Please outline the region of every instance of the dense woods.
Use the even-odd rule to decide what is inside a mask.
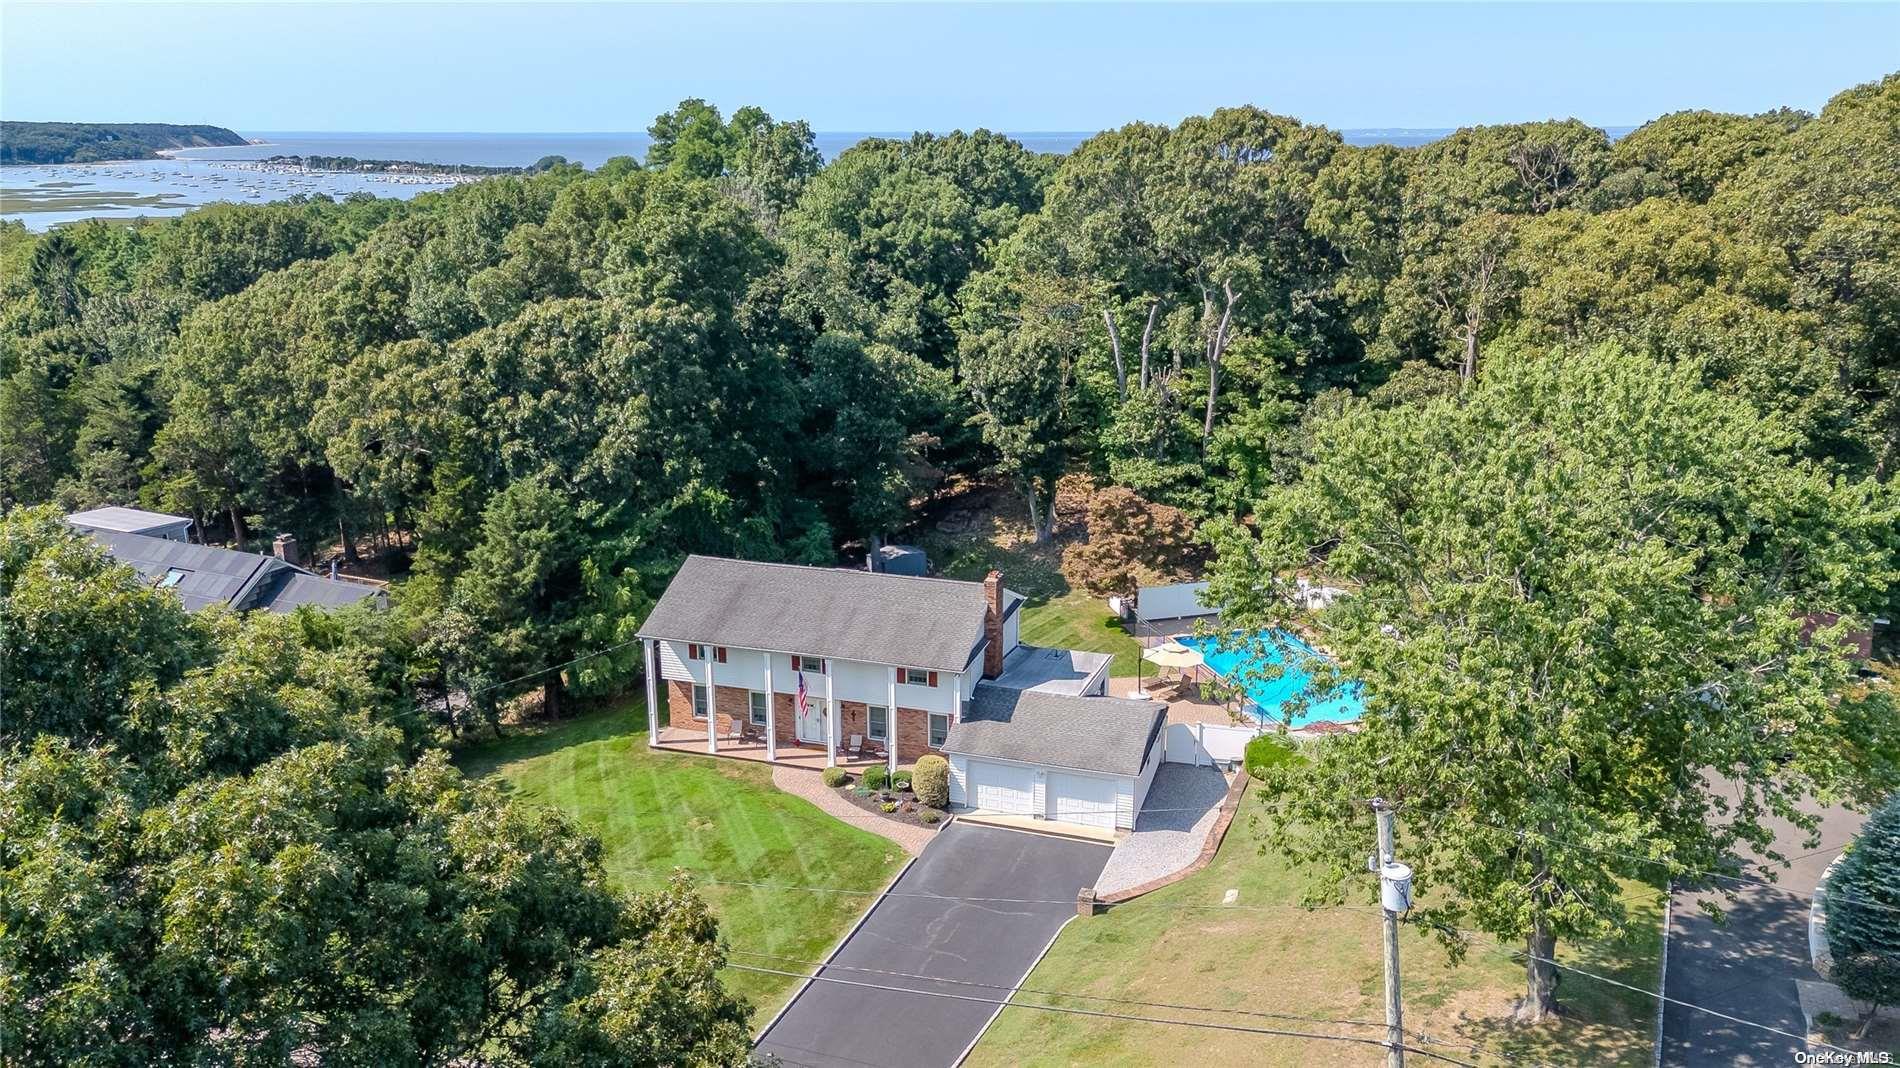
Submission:
[[[245,138],[230,130],[217,126],[150,123],[88,123],[8,121],[0,122],[0,164],[49,164],[154,159],[160,150],[197,147],[246,145]]]
[[[1191,524],[1214,533],[1217,589],[1236,619],[1280,620],[1263,576],[1336,566],[1366,592],[1329,638],[1345,669],[1374,681],[1369,730],[1323,767],[1330,787],[1438,798],[1455,839],[1417,845],[1470,907],[1445,917],[1541,948],[1615,921],[1618,867],[1590,854],[1553,871],[1553,842],[1584,835],[1601,849],[1706,865],[1805,792],[1866,796],[1892,783],[1892,731],[1830,705],[1847,672],[1794,627],[1795,612],[1893,613],[1900,403],[1900,74],[1843,92],[1818,113],[1672,113],[1616,141],[1577,120],[1472,128],[1418,149],[1346,145],[1334,131],[1251,107],[1105,132],[1054,158],[987,131],[865,141],[824,163],[806,124],[689,101],[655,121],[648,159],[547,166],[415,198],[211,206],[167,222],[0,228],[0,486],[9,613],[78,593],[102,615],[96,630],[59,615],[10,637],[8,714],[4,850],[47,909],[7,916],[9,930],[83,914],[85,932],[34,937],[65,977],[31,996],[75,1008],[32,1024],[51,1061],[77,1060],[101,1018],[186,1056],[193,1000],[236,980],[265,999],[273,982],[215,945],[256,901],[193,905],[162,925],[157,910],[260,846],[242,815],[277,790],[352,797],[346,826],[310,811],[291,821],[334,864],[407,842],[457,858],[474,826],[523,858],[536,884],[451,888],[476,913],[490,894],[583,898],[464,968],[440,1019],[369,1018],[348,972],[300,959],[333,1002],[321,1033],[278,1034],[269,1003],[224,1036],[272,1052],[375,1036],[447,1063],[486,1033],[521,1057],[614,1056],[657,1037],[587,1007],[635,997],[612,984],[709,983],[708,923],[687,894],[630,905],[586,896],[593,857],[424,756],[431,731],[492,726],[499,703],[533,686],[557,715],[565,696],[623,692],[636,680],[638,622],[687,552],[826,564],[906,531],[917,503],[950,474],[1007,484],[1042,539],[1056,527],[1056,480],[1087,471],[1119,495],[1092,521],[1173,554]],[[390,616],[346,637],[308,620],[197,621],[110,582],[40,506],[127,504],[186,514],[208,538],[246,545],[277,531],[404,578]],[[434,984],[430,921],[337,932],[383,976]],[[1473,806],[1435,774],[1484,771],[1509,738],[1557,755]],[[1749,771],[1762,808],[1716,817],[1684,775],[1704,763]],[[731,1008],[708,992],[694,1058],[731,1059]],[[473,694],[440,724],[413,722],[416,690]],[[141,896],[111,910],[81,906],[133,867]],[[220,677],[276,679],[265,710],[225,715],[251,692]],[[1763,737],[1787,731],[1796,772],[1781,779]],[[117,1004],[162,977],[167,998],[122,1017]],[[464,1001],[478,988],[529,1000],[522,1012]],[[1712,699],[1736,713],[1721,731],[1696,733]],[[1531,969],[1533,1018],[1551,1005],[1550,977]],[[1111,521],[1165,505],[1166,531]],[[1614,641],[1585,641],[1579,620],[1626,627]],[[1309,827],[1324,825],[1316,793],[1290,802]],[[113,974],[80,975],[94,941]],[[1409,652],[1379,644],[1415,621]]]

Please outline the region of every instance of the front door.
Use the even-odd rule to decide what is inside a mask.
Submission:
[[[822,680],[805,678],[805,712],[796,715],[796,735],[799,742],[820,745],[825,744],[825,699],[820,695]],[[812,687],[813,680],[821,683],[819,687]]]

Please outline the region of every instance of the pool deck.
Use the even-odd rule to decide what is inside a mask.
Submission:
[[[1183,685],[1175,681],[1176,675],[1162,681],[1152,674],[1143,678],[1150,699],[1166,703],[1168,707],[1167,722],[1171,724],[1189,724],[1203,723],[1223,725],[1245,724],[1245,719],[1237,721],[1229,709],[1233,707],[1231,702],[1225,705],[1201,699],[1194,685]],[[1108,688],[1109,696],[1131,697],[1138,681],[1133,677],[1111,678]]]

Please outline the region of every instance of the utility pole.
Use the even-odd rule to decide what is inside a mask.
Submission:
[[[1387,1068],[1404,1068],[1404,1044],[1398,938],[1399,915],[1411,906],[1411,873],[1408,866],[1396,862],[1394,854],[1394,810],[1380,798],[1373,798],[1371,802],[1378,824],[1377,851],[1373,866],[1381,878],[1381,900],[1383,919],[1385,1006],[1387,1025]]]

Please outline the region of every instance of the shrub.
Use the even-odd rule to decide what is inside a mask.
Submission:
[[[891,801],[887,801],[880,806],[882,811],[887,814],[894,813],[897,808],[897,804]]]
[[[1829,976],[1849,997],[1872,1006],[1855,1037],[1862,1038],[1880,1007],[1900,1004],[1900,796],[1896,796],[1874,811],[1828,881],[1826,896],[1826,938],[1832,961]]]
[[[911,788],[913,777],[911,769],[907,768],[900,768],[891,779],[891,788],[901,790],[907,790]]]
[[[825,769],[822,774],[822,780],[828,787],[838,787],[844,785],[849,779],[848,773],[842,768],[833,766]]]
[[[928,825],[938,823],[942,818],[941,813],[933,809],[925,808],[917,814],[920,821]]]
[[[917,761],[913,773],[913,788],[919,801],[934,808],[945,808],[949,803],[949,765],[945,759],[934,754],[924,756]]]
[[[887,783],[888,773],[886,766],[882,765],[876,765],[864,769],[862,773],[862,782],[867,789],[875,791],[884,789]]]
[[[1247,744],[1244,754],[1244,764],[1248,773],[1256,779],[1264,779],[1269,769],[1291,764],[1303,763],[1305,759],[1294,743],[1276,734],[1263,734],[1256,737]]]

